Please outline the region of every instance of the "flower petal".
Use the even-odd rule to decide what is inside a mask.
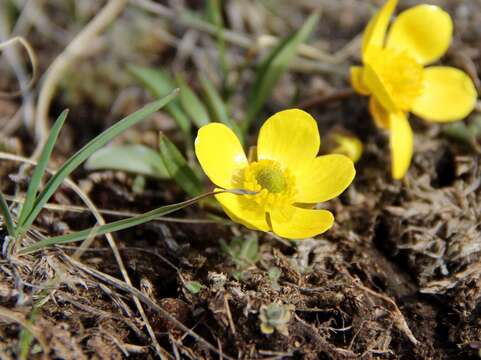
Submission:
[[[268,159],[277,161],[283,166],[295,173],[297,169],[303,166],[303,164],[315,158],[319,150],[320,144],[320,138],[317,124],[313,117],[306,112],[298,109],[289,109],[275,114],[268,119],[261,128],[258,139],[257,154],[259,160]]]
[[[413,133],[407,118],[405,114],[401,112],[389,114],[390,124],[390,140],[392,168],[392,177],[395,179],[399,179],[403,178],[410,165],[413,152]]]
[[[369,95],[370,91],[363,82],[363,67],[359,66],[351,66],[350,70],[351,80],[351,84],[354,90],[358,93],[362,95]]]
[[[366,63],[364,70],[363,75],[363,80],[365,85],[369,88],[371,93],[382,106],[390,112],[394,112],[398,111],[397,107],[392,97],[387,88],[383,82],[382,78],[378,75],[373,67]]]
[[[416,99],[412,111],[417,115],[427,120],[439,122],[447,122],[459,120],[465,118],[474,109],[477,98],[477,92],[471,78],[464,72],[456,68],[440,66],[429,67],[424,70],[424,91],[422,95]]]
[[[360,139],[352,135],[348,134],[344,134],[338,133],[340,134],[334,134],[333,137],[337,145],[337,146],[333,148],[330,152],[332,154],[339,154],[347,156],[354,164],[361,158],[363,151],[364,146]]]
[[[373,118],[376,125],[380,128],[385,129],[389,129],[389,115],[386,109],[377,101],[375,97],[371,96],[369,100],[369,110]]]
[[[259,207],[258,207],[242,195],[238,195],[230,193],[223,193],[215,195],[215,196],[228,216],[234,221],[239,223],[253,230],[270,231],[270,227],[267,222],[266,217],[266,213]]]
[[[334,224],[334,218],[331,212],[324,210],[316,210],[300,208],[292,206],[288,209],[284,209],[291,215],[287,221],[282,212],[275,212],[271,214],[271,221],[273,229],[273,232],[282,237],[289,239],[302,239],[309,238],[327,231]]]
[[[431,63],[439,59],[447,50],[452,40],[453,24],[450,15],[438,6],[423,4],[408,9],[400,14],[393,23],[387,37],[386,47],[402,51],[406,51],[421,64],[426,64]]]
[[[346,156],[338,154],[331,154],[318,157],[314,159],[311,163],[296,174],[297,188],[298,192],[295,201],[299,203],[315,203],[327,201],[341,194],[350,184],[354,178],[356,172],[352,160]]]
[[[204,171],[213,183],[220,187],[229,189],[233,187],[232,179],[235,172],[247,165],[247,159],[241,144],[232,130],[223,124],[217,123],[211,123],[200,128],[195,141],[195,153]]]
[[[364,32],[362,42],[362,57],[365,62],[369,57],[371,49],[376,48],[383,48],[385,39],[386,32],[389,24],[390,19],[396,7],[398,0],[388,0],[384,5],[378,12],[370,21],[367,26]]]

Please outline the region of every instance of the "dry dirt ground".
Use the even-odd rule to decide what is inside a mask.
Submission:
[[[185,222],[158,221],[113,235],[132,285],[125,284],[117,261],[105,238],[99,238],[78,258],[73,247],[60,247],[21,257],[0,258],[0,358],[17,359],[25,325],[35,337],[29,358],[76,359],[149,359],[157,357],[195,359],[476,359],[481,345],[481,230],[479,225],[481,194],[481,170],[478,146],[455,141],[442,127],[413,120],[416,150],[412,166],[403,183],[390,179],[387,137],[372,125],[365,99],[346,93],[348,65],[359,60],[355,44],[340,63],[295,63],[276,88],[264,114],[301,103],[318,119],[322,135],[334,126],[342,126],[360,137],[366,144],[353,185],[341,197],[327,204],[337,217],[334,229],[315,239],[292,243],[267,234],[255,233],[226,221],[222,213],[208,207],[195,206],[175,215]],[[55,152],[52,169],[111,122],[145,102],[148,96],[125,73],[125,62],[162,66],[192,75],[197,71],[215,71],[217,65],[208,61],[215,42],[210,35],[181,23],[152,15],[132,5],[106,34],[98,52],[78,65],[74,74],[67,76],[51,110],[52,117],[65,107],[72,109]],[[224,5],[228,27],[253,38],[266,33],[283,36],[300,25],[314,7],[322,7],[322,18],[309,43],[332,54],[360,34],[376,2],[355,0],[283,2],[231,0]],[[174,183],[148,179],[142,193],[133,191],[135,175],[112,171],[88,172],[79,168],[72,178],[100,209],[140,213],[187,197]],[[445,1],[435,1],[452,14],[456,25],[454,44],[443,62],[463,68],[478,81],[476,69],[481,69],[481,4],[476,1]],[[51,23],[33,22],[27,36],[38,54],[42,72],[81,25],[71,22],[61,1],[43,1],[42,19]],[[67,184],[50,200],[61,208],[44,210],[25,242],[93,225],[94,218],[88,211],[74,212],[72,207],[84,204]],[[27,123],[10,124],[23,99],[0,99],[1,151],[29,157],[36,139]],[[242,113],[242,102],[253,76],[252,66],[258,55],[231,43],[227,50],[235,67],[247,66],[232,95],[233,114]],[[175,140],[179,131],[164,113],[125,134],[118,142],[140,142],[154,146],[159,129]],[[21,195],[29,181],[30,170],[20,162],[0,159],[0,192]],[[291,316],[271,336],[260,331],[262,306],[279,302]],[[15,88],[16,81],[4,60],[0,80],[3,90]],[[158,2],[167,6],[202,11],[203,1]],[[239,254],[238,244],[260,244],[250,259]],[[85,6],[87,19],[100,5],[89,0]],[[171,44],[155,30],[161,28],[173,37]],[[194,281],[203,285],[197,293],[186,286]],[[401,0],[401,9],[420,2]],[[138,298],[145,313],[143,317],[133,297]],[[0,226],[0,245],[5,239],[5,229]],[[466,122],[476,121],[480,115],[474,112]],[[119,218],[106,214],[107,222]],[[125,41],[126,33],[137,41]]]

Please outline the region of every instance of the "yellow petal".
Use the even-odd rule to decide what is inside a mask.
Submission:
[[[309,238],[327,231],[333,225],[334,219],[332,213],[326,210],[317,210],[305,209],[292,206],[286,211],[290,213],[290,217],[287,221],[284,214],[279,212],[275,212],[271,214],[271,220],[274,233],[282,237],[289,239],[302,239]]]
[[[234,173],[247,165],[247,160],[242,146],[233,131],[225,125],[218,123],[211,123],[200,128],[195,143],[195,151],[197,158],[206,174],[215,185],[224,188],[233,188],[232,180]]]
[[[376,99],[386,110],[390,112],[394,112],[398,111],[397,106],[396,106],[391,94],[390,94],[381,77],[376,72],[374,68],[368,64],[366,64],[364,69],[363,76],[364,83],[370,90],[372,94]]]
[[[392,165],[392,177],[395,179],[402,179],[409,168],[413,152],[413,133],[407,118],[405,114],[401,112],[389,114],[390,124],[390,141]]]
[[[268,335],[273,333],[274,332],[274,328],[271,326],[265,323],[261,323],[261,324],[260,328],[262,332],[263,333]]]
[[[389,129],[389,115],[386,109],[372,96],[371,96],[369,100],[369,110],[373,118],[376,125],[380,128],[385,129]]]
[[[311,163],[296,174],[297,194],[295,202],[302,203],[314,203],[323,202],[338,196],[348,187],[354,178],[355,174],[355,169],[352,160],[346,156],[338,154],[331,154],[318,157],[314,159]]]
[[[391,17],[395,9],[397,4],[397,0],[388,0],[375,16],[371,19],[366,28],[363,35],[362,46],[362,56],[364,61],[368,60],[370,53],[371,49],[376,48],[380,48],[384,47],[385,37],[386,33],[389,23]]]
[[[234,221],[239,223],[253,230],[270,231],[270,227],[267,222],[266,217],[266,213],[260,208],[247,199],[242,195],[237,195],[230,193],[223,193],[215,195],[216,198],[219,202],[228,216]]]
[[[439,66],[428,67],[424,71],[424,90],[422,95],[415,100],[412,111],[417,115],[427,120],[439,122],[446,122],[459,120],[465,118],[474,109],[477,98],[477,92],[471,78],[464,72],[456,68]]]
[[[295,173],[298,168],[302,167],[304,163],[310,161],[315,158],[319,150],[320,144],[320,138],[317,124],[313,117],[306,112],[298,109],[291,109],[279,112],[269,118],[262,127],[259,134],[257,149],[257,155],[259,160],[269,159],[277,161],[284,167]]]
[[[337,144],[335,148],[330,151],[330,153],[335,154],[341,154],[346,156],[355,163],[361,158],[363,151],[363,144],[360,139],[352,135],[342,134],[335,134],[334,138]]]
[[[452,40],[453,24],[450,15],[438,6],[423,4],[411,8],[401,13],[393,23],[387,37],[386,47],[402,51],[406,51],[421,64],[431,63],[439,59],[447,50]]]
[[[351,84],[354,90],[358,93],[362,95],[369,95],[370,91],[365,85],[362,78],[363,76],[362,71],[363,73],[363,67],[359,66],[351,66],[350,70],[351,80]]]

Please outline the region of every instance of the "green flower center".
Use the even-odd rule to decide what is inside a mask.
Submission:
[[[245,207],[251,206],[257,210],[270,211],[283,208],[293,203],[297,192],[296,189],[295,178],[289,170],[282,167],[281,164],[275,161],[266,159],[252,162],[234,177],[234,182],[238,188],[248,190],[254,192],[255,194],[243,196],[241,201]]]
[[[281,169],[273,167],[270,168],[266,167],[258,170],[255,176],[256,180],[262,188],[267,189],[271,193],[279,193],[286,189],[286,180],[284,175]]]

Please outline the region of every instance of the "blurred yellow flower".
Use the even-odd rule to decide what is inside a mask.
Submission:
[[[474,108],[477,96],[476,90],[470,77],[462,71],[451,67],[441,66],[431,66],[424,69],[424,65],[435,62],[448,50],[452,37],[453,24],[449,14],[437,6],[424,4],[407,9],[396,18],[388,31],[389,22],[397,4],[397,0],[389,0],[371,20],[365,30],[362,43],[362,55],[363,67],[355,66],[351,68],[351,80],[354,90],[363,95],[370,95],[369,108],[377,126],[389,130],[392,162],[392,176],[397,179],[403,178],[408,169],[411,161],[413,149],[413,133],[406,116],[409,111],[428,121],[439,122],[449,122],[459,120],[467,116]]]
[[[362,155],[363,151],[363,144],[358,138],[353,135],[347,133],[337,132],[332,134],[333,141],[335,144],[330,152],[334,154],[341,154],[345,155],[351,159],[355,163],[359,160]]]
[[[257,158],[249,162],[237,137],[231,129],[220,123],[211,123],[200,128],[195,143],[196,155],[203,169],[212,182],[221,189],[243,189],[256,192],[252,195],[238,195],[231,193],[223,193],[215,196],[231,219],[255,230],[271,231],[284,238],[297,239],[312,237],[327,230],[332,226],[334,219],[330,211],[312,208],[314,204],[332,199],[342,193],[352,181],[355,175],[354,163],[346,156],[336,154],[317,156],[320,146],[320,139],[316,121],[306,112],[296,109],[290,109],[275,114],[266,121],[260,131],[257,144]]]

